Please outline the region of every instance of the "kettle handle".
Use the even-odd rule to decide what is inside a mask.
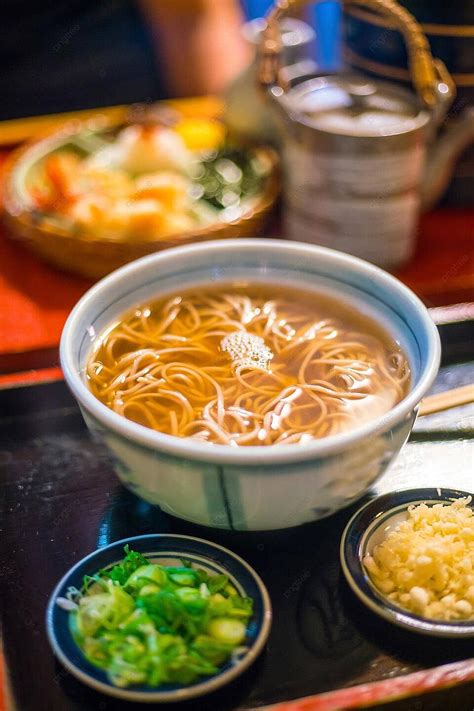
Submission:
[[[413,15],[394,0],[342,0],[343,7],[356,6],[371,10],[388,18],[403,35],[408,50],[410,71],[414,87],[423,104],[428,108],[434,108],[439,104],[445,105],[455,96],[455,85],[445,65],[441,60],[433,58],[428,41],[421,27]],[[263,32],[259,47],[259,56],[258,75],[260,85],[265,88],[280,87],[280,94],[286,90],[287,86],[281,71],[282,41],[278,21],[290,10],[307,3],[309,0],[277,0],[267,16],[267,25]]]

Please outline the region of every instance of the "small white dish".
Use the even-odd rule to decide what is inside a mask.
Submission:
[[[68,671],[86,685],[104,694],[129,701],[149,703],[165,703],[185,701],[211,693],[234,680],[253,664],[264,648],[271,628],[272,611],[270,599],[264,583],[251,566],[233,552],[215,543],[194,537],[171,534],[150,534],[119,540],[88,555],[72,567],[63,577],[51,595],[46,614],[46,627],[49,642],[55,655]],[[85,576],[93,575],[103,568],[108,568],[122,559],[125,544],[152,561],[168,565],[179,565],[179,560],[184,558],[197,567],[203,568],[210,574],[225,574],[241,595],[251,597],[254,603],[253,613],[247,625],[246,652],[236,660],[225,663],[214,676],[204,677],[189,685],[175,684],[166,684],[156,687],[135,684],[125,688],[114,686],[104,670],[91,664],[76,643],[70,626],[69,611],[57,601],[63,600],[71,587],[81,589]]]
[[[343,573],[351,589],[363,604],[380,617],[402,628],[418,633],[439,637],[465,639],[474,637],[474,620],[449,622],[430,619],[414,614],[394,604],[375,587],[365,569],[362,559],[386,538],[387,532],[407,517],[408,506],[424,503],[431,505],[438,503],[450,503],[456,499],[472,496],[466,492],[441,488],[419,488],[390,493],[376,498],[357,511],[348,523],[342,535],[340,547],[340,557]],[[474,509],[474,501],[469,506]]]

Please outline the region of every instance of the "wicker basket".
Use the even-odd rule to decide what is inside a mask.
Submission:
[[[126,241],[116,239],[100,238],[91,233],[77,233],[67,225],[35,210],[24,184],[24,175],[49,154],[80,134],[82,128],[76,124],[74,129],[65,129],[27,145],[12,153],[5,167],[3,193],[4,220],[9,236],[25,243],[44,260],[64,270],[89,278],[100,278],[126,263],[150,253],[171,247],[209,240],[261,235],[267,221],[268,215],[277,200],[280,188],[280,181],[277,155],[272,149],[263,147],[251,148],[267,167],[263,181],[262,190],[255,196],[248,200],[242,216],[234,222],[217,222],[203,228],[155,239]]]

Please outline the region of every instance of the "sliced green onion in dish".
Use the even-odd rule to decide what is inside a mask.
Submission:
[[[210,575],[206,570],[194,567],[184,560],[180,567],[157,564],[125,546],[123,561],[92,576],[86,576],[81,590],[71,589],[68,593],[68,603],[70,626],[74,639],[89,662],[105,671],[113,684],[120,687],[137,684],[155,687],[165,684],[191,684],[200,678],[216,674],[221,666],[235,656],[244,652],[248,622],[253,612],[253,599],[240,595],[226,575]]]

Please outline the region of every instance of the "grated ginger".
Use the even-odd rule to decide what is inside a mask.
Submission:
[[[448,505],[440,503],[432,505],[422,504],[409,506],[407,518],[388,533],[384,541],[375,547],[372,553],[364,557],[363,562],[372,582],[390,601],[409,611],[427,618],[448,621],[474,619],[474,512],[469,506],[472,497],[458,499]]]

